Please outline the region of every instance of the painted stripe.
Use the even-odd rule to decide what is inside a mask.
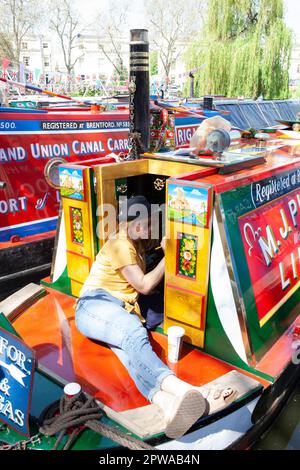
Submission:
[[[205,118],[206,117],[200,118],[202,117],[191,117],[185,118],[187,117],[183,117],[181,118],[177,118],[175,119],[175,123],[176,127],[180,126],[181,127],[186,127],[190,125],[199,125]]]
[[[263,317],[264,318],[259,321],[260,327],[263,327],[266,323],[266,322],[270,320],[270,319],[283,304],[297,291],[300,286],[300,281],[298,281],[296,285],[276,304],[268,313],[268,314]]]
[[[247,364],[247,358],[244,345],[236,307],[232,290],[231,283],[226,263],[225,253],[222,244],[221,236],[215,212],[213,218],[213,228],[214,238],[211,253],[210,279],[213,296],[219,318],[225,333],[236,352],[243,361]]]
[[[149,65],[149,59],[147,58],[140,58],[132,59],[131,57],[130,62],[130,64],[133,65]]]
[[[37,120],[13,120],[9,119],[5,120],[1,120],[0,125],[1,132],[5,132],[8,133],[16,131],[34,131],[49,132],[55,133],[61,131],[80,132],[86,130],[90,131],[95,130],[100,131],[110,129],[115,129],[119,130],[129,126],[129,117],[126,116],[126,118],[117,120],[99,120],[91,118],[88,120],[77,120],[73,119],[65,120],[59,119],[45,120],[41,119]]]
[[[190,124],[182,125],[181,124],[179,125],[177,124],[177,120],[175,120],[176,124],[175,129],[176,127],[176,130],[184,128],[190,128],[192,124],[192,126],[197,126],[200,124],[198,123],[199,122]]]
[[[149,67],[143,66],[133,66],[130,68],[130,72],[139,72],[137,71],[144,72],[149,71]]]
[[[96,134],[103,133],[116,133],[129,132],[129,127],[124,128],[114,129],[99,129],[77,130],[73,130],[61,131],[62,130],[53,131],[0,131],[0,135],[4,135],[8,136],[13,135],[37,135],[62,134],[91,134],[98,133]],[[183,128],[190,128],[191,125],[196,126],[200,124],[201,119],[193,118],[189,123],[184,125],[177,122],[177,118],[175,121],[175,127],[176,131]],[[178,121],[182,121],[182,119],[178,119]]]
[[[6,136],[15,135],[24,135],[28,134],[33,135],[46,135],[50,134],[54,135],[59,134],[76,134],[89,133],[87,134],[94,133],[116,133],[127,132],[129,131],[129,127],[125,127],[127,128],[111,129],[96,129],[82,130],[54,131],[10,131],[8,132],[0,131],[0,135],[8,135]]]
[[[52,221],[57,219],[57,216],[49,218],[47,218],[45,219],[32,221],[20,224],[13,225],[7,226],[3,228],[0,228],[0,231],[4,231],[9,228],[9,229],[12,228],[21,227],[29,225],[37,224],[38,223]]]
[[[204,298],[204,295],[198,292],[197,292],[184,288],[168,283],[166,285],[171,288],[175,290],[184,292],[190,294],[200,297]]]
[[[130,57],[142,57],[144,56],[149,57],[149,52],[143,51],[134,51],[130,52]]]
[[[56,230],[57,222],[57,216],[49,219],[40,221],[34,221],[21,224],[13,226],[10,226],[10,228],[5,227],[0,233],[0,242],[5,242],[9,241],[11,236],[16,235],[21,237],[25,237],[42,233],[50,231]]]

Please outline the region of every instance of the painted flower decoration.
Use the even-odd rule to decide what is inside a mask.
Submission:
[[[76,208],[72,208],[71,213],[71,218],[73,238],[73,242],[83,245],[84,239],[83,227],[82,212],[81,210]]]
[[[196,237],[192,237],[187,235],[182,235],[182,237],[179,241],[179,257],[178,270],[178,274],[191,278],[195,279],[196,277],[197,248],[197,241]]]

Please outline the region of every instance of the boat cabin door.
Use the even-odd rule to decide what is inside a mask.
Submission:
[[[204,347],[206,311],[208,288],[211,235],[212,203],[212,188],[208,185],[194,181],[188,181],[170,178],[167,183],[166,198],[166,243],[165,300],[164,331],[167,332],[168,327],[176,325],[181,326],[185,329],[185,341],[202,348]]]

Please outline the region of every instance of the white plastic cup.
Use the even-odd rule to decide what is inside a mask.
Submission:
[[[183,337],[185,333],[185,329],[179,326],[172,326],[167,329],[168,338],[168,361],[172,363],[174,363],[178,362],[179,358],[182,341]]]

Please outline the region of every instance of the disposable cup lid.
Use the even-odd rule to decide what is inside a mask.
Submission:
[[[180,337],[184,336],[185,332],[184,328],[183,328],[179,326],[172,326],[168,328],[167,332],[168,336],[179,337]]]
[[[81,387],[78,383],[72,382],[74,383],[67,383],[69,384],[65,385],[64,390],[65,395],[69,396],[73,396],[81,392]]]

